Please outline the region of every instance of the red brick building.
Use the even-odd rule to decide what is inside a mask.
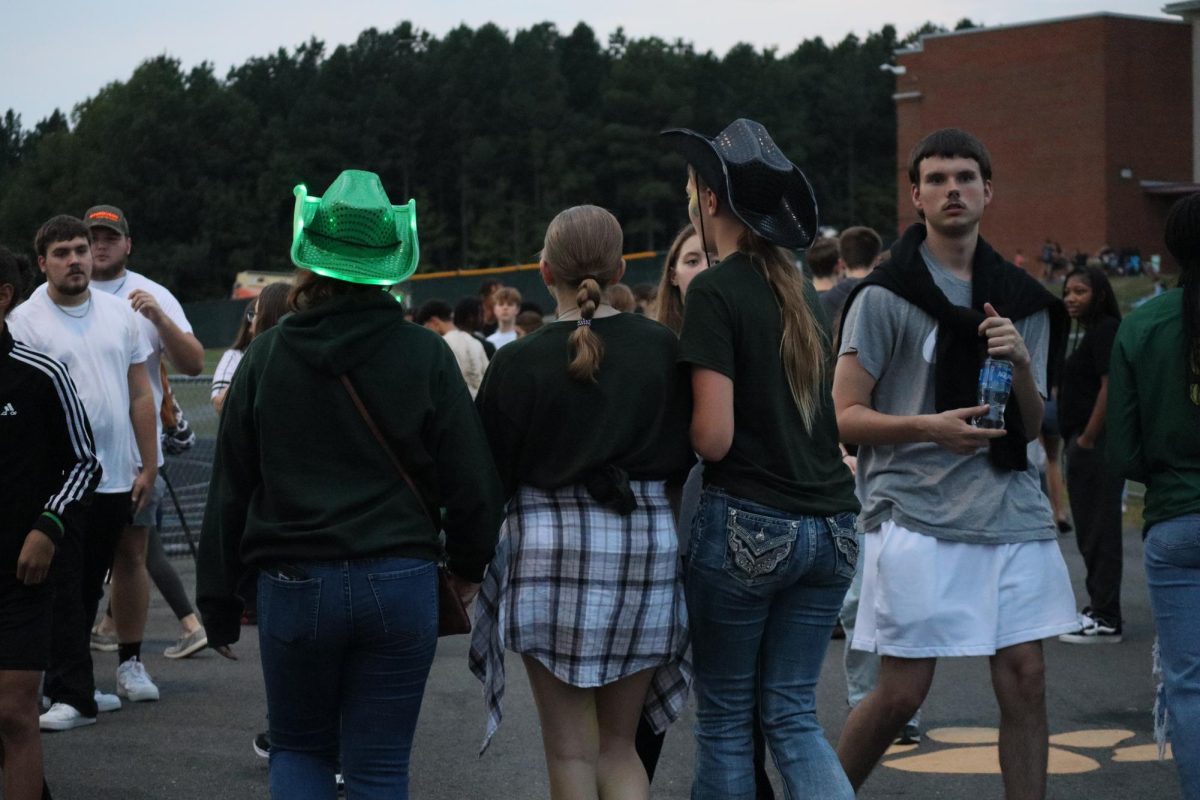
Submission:
[[[923,134],[942,127],[959,127],[978,135],[992,154],[994,198],[983,220],[982,235],[1010,259],[1020,248],[1028,261],[1035,261],[1045,238],[1059,242],[1068,255],[1078,248],[1094,255],[1104,245],[1139,248],[1144,258],[1162,253],[1165,267],[1173,268],[1161,240],[1169,205],[1186,192],[1200,190],[1194,172],[1193,81],[1192,27],[1180,21],[1099,14],[925,36],[917,47],[896,52],[898,229],[917,220],[910,196],[906,159]]]

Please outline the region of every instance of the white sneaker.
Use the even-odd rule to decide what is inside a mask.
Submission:
[[[64,731],[79,727],[95,724],[97,718],[83,716],[79,710],[69,704],[61,703],[54,703],[49,710],[39,716],[39,729],[46,731]]]
[[[98,712],[103,713],[118,711],[122,708],[122,704],[118,696],[114,694],[103,693],[97,688],[94,693],[94,699],[97,706]]]
[[[116,672],[117,690],[117,695],[128,699],[132,702],[153,701],[159,700],[160,695],[158,687],[153,683],[140,659],[132,658],[119,665]]]

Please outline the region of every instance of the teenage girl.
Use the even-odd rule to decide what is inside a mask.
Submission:
[[[663,272],[657,289],[654,317],[678,335],[682,328],[684,301],[687,289],[694,277],[709,266],[709,261],[704,252],[702,243],[692,224],[688,223],[678,232],[667,253]]]
[[[476,400],[509,502],[497,552],[482,589],[471,646],[471,668],[484,683],[489,722],[484,747],[500,722],[504,649],[520,653],[538,706],[552,798],[647,798],[649,780],[635,749],[635,732],[643,712],[659,732],[682,711],[688,684],[686,615],[675,525],[666,489],[681,484],[694,459],[686,435],[691,402],[686,373],[677,366],[679,343],[670,330],[638,314],[621,313],[602,301],[603,290],[623,275],[621,228],[611,213],[594,206],[578,206],[559,213],[547,230],[541,264],[541,277],[557,300],[557,320],[497,351]]]
[[[1060,641],[1077,644],[1118,643],[1122,638],[1120,591],[1123,567],[1122,521],[1121,503],[1124,481],[1106,462],[1104,455],[1109,363],[1121,316],[1113,290],[1103,271],[1095,267],[1076,267],[1066,276],[1063,297],[1069,317],[1083,329],[1082,337],[1065,361],[1058,396],[1058,426],[1066,444],[1066,482],[1078,546],[1085,563],[1089,605],[1080,613],[1080,630],[1060,635]]]
[[[855,483],[842,461],[830,389],[829,337],[813,289],[784,247],[805,246],[815,234],[816,210],[806,178],[782,155],[761,124],[739,119],[713,140],[686,129],[667,133],[688,163],[689,216],[720,263],[695,277],[688,290],[681,341],[682,359],[691,366],[694,404],[691,428],[692,447],[704,460],[704,490],[693,522],[686,580],[696,674],[697,738],[693,800],[755,797],[752,731],[758,717],[789,797],[853,798],[850,785],[816,718],[815,690],[826,647],[857,561]]]

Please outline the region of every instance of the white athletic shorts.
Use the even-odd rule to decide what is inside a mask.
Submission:
[[[994,545],[953,542],[917,533],[889,521],[864,536],[862,591],[855,626],[852,648],[903,658],[992,655],[999,649],[1076,630],[1079,626],[1070,578],[1056,539]]]

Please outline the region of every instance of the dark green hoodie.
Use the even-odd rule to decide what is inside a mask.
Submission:
[[[404,320],[401,306],[382,290],[340,297],[312,309],[287,316],[277,326],[256,338],[237,369],[223,410],[199,553],[197,598],[212,646],[237,641],[242,603],[234,591],[244,565],[399,556],[434,560],[441,554],[437,532],[356,409],[338,376],[347,372],[373,418],[432,508],[445,507],[446,554],[451,573],[479,582],[493,553],[503,513],[501,487],[480,421],[450,349],[437,334]]]

